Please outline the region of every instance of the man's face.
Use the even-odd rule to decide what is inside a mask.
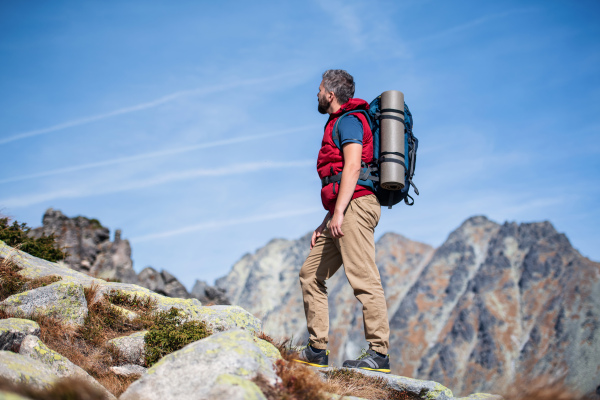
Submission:
[[[327,114],[332,100],[332,93],[327,91],[324,87],[323,83],[322,81],[319,87],[318,98],[318,111],[322,114]]]

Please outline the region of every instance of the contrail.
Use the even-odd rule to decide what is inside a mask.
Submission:
[[[202,149],[228,145],[277,136],[289,134],[311,129],[318,129],[315,124],[310,126],[304,126],[265,134],[240,137],[178,148],[169,149],[106,160],[69,167],[62,168],[9,178],[0,179],[0,184],[15,182],[61,174],[101,167],[154,158],[189,152]]]
[[[29,206],[35,204],[44,203],[61,198],[78,198],[109,194],[117,193],[150,187],[167,183],[192,179],[200,177],[223,176],[243,174],[272,169],[293,168],[314,166],[315,160],[298,160],[281,162],[265,161],[230,165],[212,169],[195,169],[165,173],[150,178],[142,179],[133,179],[129,181],[121,183],[111,187],[99,188],[99,185],[92,182],[86,187],[79,186],[52,192],[13,197],[4,199],[0,199],[0,205],[11,208],[16,208]]]
[[[300,210],[258,215],[243,218],[231,219],[216,221],[211,221],[183,227],[178,229],[135,237],[128,240],[136,243],[169,237],[207,229],[216,229],[230,226],[264,221],[314,213],[323,210],[320,208],[310,208],[306,209]]]
[[[0,140],[0,144],[4,144],[23,139],[62,130],[70,127],[77,126],[112,117],[155,107],[172,101],[178,98],[185,96],[211,93],[238,87],[258,84],[266,81],[277,80],[291,74],[284,74],[273,77],[260,78],[238,81],[227,84],[219,85],[207,88],[200,88],[176,92],[151,101],[132,106],[119,109],[106,113],[81,118],[44,128],[16,134]]]

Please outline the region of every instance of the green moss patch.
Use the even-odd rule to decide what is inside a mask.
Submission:
[[[186,321],[177,308],[172,308],[168,311],[162,311],[155,314],[154,323],[150,328],[145,337],[145,360],[148,367],[154,364],[166,355],[182,348],[188,344],[206,337],[211,334],[203,321]]]

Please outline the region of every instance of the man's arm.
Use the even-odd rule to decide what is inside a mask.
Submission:
[[[320,226],[316,228],[312,235],[310,248],[312,251],[312,249],[315,245],[317,239],[322,233],[326,226],[328,221],[330,218],[330,212],[327,212],[327,213]]]
[[[344,161],[342,172],[342,178],[339,186],[339,190],[334,211],[329,228],[333,238],[339,238],[343,236],[341,228],[343,221],[345,211],[354,193],[360,173],[362,152],[362,143],[349,143],[343,144],[342,148]]]

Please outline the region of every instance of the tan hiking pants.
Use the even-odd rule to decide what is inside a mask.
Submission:
[[[380,218],[380,205],[375,195],[368,195],[352,200],[346,210],[342,226],[343,238],[333,239],[329,230],[329,223],[311,251],[300,271],[300,280],[309,335],[310,344],[317,349],[326,349],[328,341],[329,325],[327,291],[325,281],[335,274],[343,263],[347,278],[357,298],[363,306],[363,315],[365,336],[372,350],[386,354],[389,346],[389,328],[386,303],[379,273],[375,261],[374,230]]]

